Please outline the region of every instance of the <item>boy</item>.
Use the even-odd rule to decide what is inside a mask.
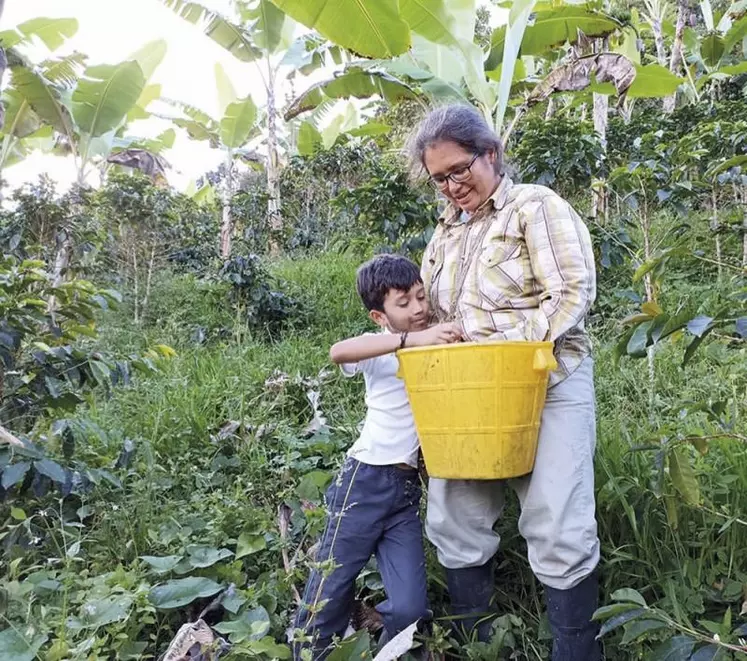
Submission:
[[[330,350],[331,361],[340,365],[344,376],[365,375],[367,414],[361,435],[349,451],[340,473],[327,491],[328,521],[315,559],[322,566],[312,571],[294,627],[304,630],[304,642],[294,643],[294,658],[324,659],[332,649],[333,637],[344,635],[351,614],[356,577],[374,552],[388,599],[377,607],[383,619],[386,637],[392,637],[417,620],[429,618],[422,533],[418,512],[421,492],[417,472],[418,440],[411,411],[403,381],[397,378],[398,362],[393,352],[401,348],[450,343],[462,339],[455,324],[443,324],[428,328],[429,309],[418,267],[408,259],[394,255],[380,255],[362,266],[358,271],[357,290],[371,318],[383,331],[377,334],[369,333],[337,343]]]

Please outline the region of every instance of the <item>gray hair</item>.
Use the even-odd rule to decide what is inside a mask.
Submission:
[[[496,174],[504,174],[504,159],[502,143],[479,111],[471,105],[461,104],[451,104],[438,107],[432,110],[425,116],[408,142],[408,151],[412,175],[416,178],[421,177],[425,172],[424,156],[427,149],[441,142],[454,142],[466,151],[482,155],[492,151],[497,155],[494,166]]]

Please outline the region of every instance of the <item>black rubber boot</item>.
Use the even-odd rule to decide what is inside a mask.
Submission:
[[[598,580],[596,574],[592,573],[579,584],[568,590],[561,590],[545,587],[549,623],[553,636],[552,661],[601,661],[601,648],[597,639],[598,625],[590,620],[597,607],[598,597]]]
[[[472,631],[476,629],[478,641],[489,642],[491,635],[491,627],[494,613],[491,608],[491,601],[494,590],[493,563],[491,561],[482,566],[454,569],[446,569],[448,589],[450,596],[452,614],[455,618],[452,623],[456,631],[464,633],[468,641],[472,636]]]

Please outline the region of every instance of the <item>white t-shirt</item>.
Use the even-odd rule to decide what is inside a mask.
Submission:
[[[367,413],[363,428],[359,438],[349,450],[348,455],[364,463],[372,465],[388,465],[404,463],[416,468],[419,443],[410,405],[403,380],[397,378],[398,360],[393,352],[382,356],[355,363],[343,364],[341,368],[344,375],[350,377],[362,372],[365,380]]]

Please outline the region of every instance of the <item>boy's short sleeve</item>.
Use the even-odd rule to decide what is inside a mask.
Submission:
[[[350,378],[362,373],[369,371],[375,359],[369,359],[354,363],[344,363],[340,364],[341,371],[344,376]]]
[[[354,363],[344,363],[340,364],[341,371],[344,376],[350,378],[356,376],[357,374],[371,372],[376,362],[377,358],[370,358]],[[370,336],[377,335],[374,333],[366,333],[365,335]]]

